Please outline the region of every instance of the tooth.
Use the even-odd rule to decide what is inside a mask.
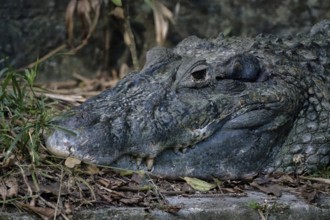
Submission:
[[[146,160],[147,168],[149,171],[152,170],[154,162],[154,158],[148,157]]]
[[[140,166],[142,161],[142,157],[138,157],[137,156],[136,161],[137,166]]]
[[[182,153],[185,153],[187,151],[187,147],[183,147],[182,149]]]

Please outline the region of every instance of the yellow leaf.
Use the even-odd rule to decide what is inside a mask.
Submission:
[[[86,173],[92,175],[101,173],[100,172],[100,170],[96,165],[92,164],[88,164],[88,165],[85,171]]]
[[[81,160],[71,157],[68,157],[65,161],[65,166],[69,167],[70,168],[74,168],[75,166],[80,164],[81,162]]]
[[[200,191],[209,191],[211,189],[215,188],[216,186],[215,184],[211,184],[207,182],[196,178],[184,177],[183,179],[194,189]]]

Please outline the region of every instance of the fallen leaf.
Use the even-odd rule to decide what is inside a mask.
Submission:
[[[141,183],[146,181],[146,178],[144,174],[134,173],[131,178],[131,180],[138,184],[142,184]]]
[[[280,197],[282,194],[282,192],[278,186],[274,184],[264,187],[265,186],[260,186],[259,184],[254,181],[253,182],[249,184],[254,187],[267,194],[268,195],[273,195],[277,197]]]
[[[29,210],[35,213],[41,217],[41,218],[45,219],[49,219],[54,217],[55,213],[55,209],[51,208],[38,207],[29,205],[30,204],[19,203],[19,205],[23,208],[27,210]]]
[[[8,197],[12,197],[17,196],[18,192],[18,186],[17,179],[13,177],[14,178],[9,178],[5,180],[5,182],[6,186],[10,189],[8,189],[8,193],[7,195]]]
[[[91,164],[87,164],[89,165],[86,167],[85,173],[92,175],[97,174],[101,173],[100,172],[100,169],[95,165]]]
[[[105,187],[108,187],[109,186],[111,181],[108,179],[102,178],[101,176],[101,178],[97,180],[97,184],[98,182],[101,186]]]
[[[297,180],[296,180],[292,177],[290,175],[284,174],[285,175],[281,175],[279,179],[278,177],[278,181],[288,184],[293,185],[295,185],[293,186],[297,185]]]
[[[158,208],[163,211],[168,212],[174,214],[178,213],[182,207],[175,205],[169,205],[165,204],[167,205],[161,205],[156,208]]]
[[[119,200],[121,202],[127,205],[130,204],[135,204],[139,202],[140,198],[136,197],[132,197],[134,198],[123,198]]]
[[[14,165],[16,161],[17,160],[15,155],[13,154],[7,157],[3,156],[5,155],[0,154],[0,160],[3,160],[0,162],[0,166],[3,167],[10,167]]]
[[[216,185],[215,184],[211,184],[207,182],[196,178],[184,177],[183,179],[194,189],[199,191],[203,191],[202,192],[208,191],[216,187]]]
[[[0,181],[0,194],[2,198],[3,201],[5,201],[7,197],[7,188],[5,184],[4,185],[3,181]]]
[[[115,16],[116,18],[123,19],[125,18],[124,13],[124,12],[123,8],[117,7],[111,11],[110,14],[111,15]]]
[[[81,162],[81,160],[71,157],[68,157],[65,161],[65,166],[69,167],[70,168],[74,168],[75,166],[80,164]]]
[[[310,203],[314,202],[317,196],[317,192],[316,190],[312,190],[311,192],[306,191],[302,191],[301,194],[301,196],[305,199]]]
[[[98,195],[108,202],[109,203],[111,203],[113,200],[110,195],[106,194],[101,194],[103,193],[98,192]]]

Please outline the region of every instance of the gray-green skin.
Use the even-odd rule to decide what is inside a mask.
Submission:
[[[146,64],[140,72],[129,74],[114,87],[88,100],[80,106],[70,111],[69,117],[63,117],[55,122],[76,134],[57,129],[47,139],[47,148],[55,154],[66,157],[70,156],[94,163],[130,169],[149,169],[154,174],[171,178],[190,176],[209,178],[213,176],[224,178],[239,178],[258,172],[266,173],[275,172],[298,173],[313,172],[329,165],[330,157],[330,127],[329,123],[330,103],[330,58],[330,21],[323,21],[314,26],[310,32],[296,37],[283,39],[272,36],[259,36],[255,38],[225,38],[221,35],[216,39],[208,40],[191,37],[184,40],[173,49],[155,48],[148,52]]]

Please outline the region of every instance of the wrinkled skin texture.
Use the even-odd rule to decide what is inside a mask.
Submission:
[[[272,36],[252,38],[224,38],[220,35],[217,39],[207,40],[191,37],[186,39],[173,49],[155,48],[148,52],[146,64],[140,72],[129,74],[114,87],[90,99],[70,112],[69,116],[58,119],[55,123],[71,131],[55,130],[47,139],[47,146],[52,153],[65,157],[70,156],[94,163],[132,169],[149,169],[154,174],[172,178],[191,176],[207,178],[214,176],[225,178],[240,178],[255,172],[293,172],[297,173],[312,172],[329,165],[330,156],[330,135],[329,114],[330,110],[329,45],[329,21],[323,21],[312,28],[310,33],[292,38],[283,39]]]

